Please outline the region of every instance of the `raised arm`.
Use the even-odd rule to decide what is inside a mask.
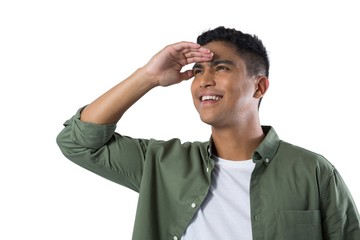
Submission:
[[[132,75],[115,86],[95,100],[84,109],[81,114],[81,121],[99,124],[109,124],[118,122],[127,109],[150,90],[157,86],[168,86],[179,83],[184,80],[190,79],[193,75],[191,70],[180,72],[183,66],[196,62],[210,61],[212,58],[212,53],[207,49],[195,43],[189,42],[179,42],[167,46],[151,58],[149,62],[144,66],[135,71]]]

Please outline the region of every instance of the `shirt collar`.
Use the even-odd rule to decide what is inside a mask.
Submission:
[[[265,137],[258,147],[256,149],[253,154],[252,158],[255,163],[260,161],[264,163],[267,167],[269,165],[271,161],[274,157],[276,153],[280,143],[280,140],[278,136],[273,127],[269,126],[262,126],[263,131],[265,135]]]
[[[269,126],[262,126],[263,131],[265,135],[265,137],[253,153],[252,158],[255,163],[258,162],[262,162],[267,166],[268,166],[275,155],[280,143],[280,140],[278,136],[273,127]],[[211,136],[207,146],[208,152],[208,156],[210,157],[212,153],[213,143],[212,137]]]

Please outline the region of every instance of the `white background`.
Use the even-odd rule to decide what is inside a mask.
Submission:
[[[0,105],[1,109],[0,180],[0,239],[68,239],[130,239],[136,207],[137,194],[87,171],[67,160],[58,149],[55,139],[64,121],[72,116],[78,108],[88,103],[146,63],[150,57],[167,44],[183,40],[194,41],[202,31],[222,25],[258,35],[264,42],[269,52],[271,64],[270,73],[270,88],[262,103],[261,112],[262,124],[273,125],[281,138],[324,155],[337,167],[349,187],[358,206],[360,206],[359,141],[359,66],[360,46],[359,27],[360,17],[355,1],[212,1],[208,0],[156,1],[139,0],[123,1],[64,0],[60,1],[29,1],[5,0],[0,2]],[[210,128],[200,121],[192,105],[189,81],[176,86],[154,89],[129,110],[116,130],[135,137],[166,139],[177,136],[183,140],[208,140]]]

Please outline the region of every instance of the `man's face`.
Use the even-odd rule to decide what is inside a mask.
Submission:
[[[252,114],[257,113],[258,99],[254,97],[257,86],[257,79],[254,77],[248,77],[246,69],[245,62],[239,55],[234,47],[227,43],[217,41],[209,43],[204,46],[212,51],[214,55],[211,62],[206,62],[196,63],[193,68],[194,74],[194,79],[191,86],[191,90],[194,104],[203,122],[210,124],[213,127],[229,127],[234,126],[245,120],[250,118]]]

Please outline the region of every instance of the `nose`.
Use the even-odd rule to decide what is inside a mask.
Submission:
[[[216,84],[213,77],[211,73],[205,71],[202,75],[201,77],[200,86],[202,88],[209,88],[207,87],[215,86]]]

